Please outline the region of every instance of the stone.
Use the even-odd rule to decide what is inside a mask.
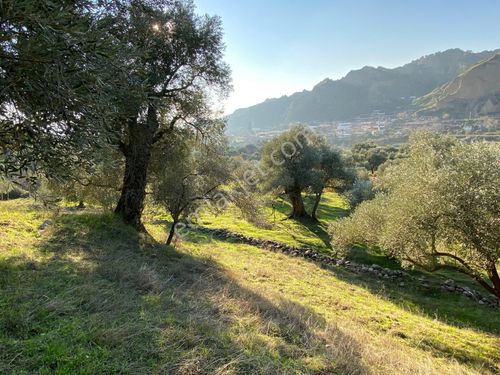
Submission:
[[[48,226],[53,225],[53,221],[49,219],[46,220],[40,225],[38,229],[43,231],[44,230],[45,230]]]
[[[152,224],[159,225],[165,225],[169,224],[169,221],[164,219],[157,219],[152,221]]]

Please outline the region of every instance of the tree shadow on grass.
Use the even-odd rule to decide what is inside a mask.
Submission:
[[[325,248],[329,249],[331,246],[330,241],[330,237],[327,231],[327,228],[325,224],[319,221],[308,218],[302,218],[300,219],[294,219],[296,223],[300,225],[304,228],[310,233],[311,237],[315,237],[321,240]],[[293,239],[298,242],[307,247],[311,247],[311,243],[303,240],[292,233],[290,233]]]
[[[405,280],[403,285],[399,285],[401,281],[394,281],[382,279],[366,274],[357,274],[335,266],[322,265],[321,267],[334,273],[336,277],[349,283],[360,286],[379,298],[385,299],[414,314],[423,316],[463,328],[470,328],[482,331],[496,336],[500,334],[500,314],[492,308],[480,305],[458,294],[446,292],[435,287],[429,288],[422,286],[421,283]],[[479,366],[484,366],[496,371],[495,363],[500,357],[493,352],[486,355],[478,355],[481,349],[474,348],[472,343],[464,346],[463,351],[431,337],[420,341],[419,346],[433,352],[437,352],[441,355],[452,357],[463,363],[473,363]],[[359,255],[357,261],[370,264],[375,263],[385,267],[397,269],[401,267],[395,260],[391,260],[374,253],[363,256]],[[412,271],[413,277],[425,275],[420,272]],[[227,240],[218,240],[233,243],[239,241]]]
[[[343,208],[327,204],[325,203],[327,198],[323,197],[317,211],[318,220],[308,218],[294,219],[294,222],[301,226],[309,232],[313,238],[318,238],[323,244],[326,249],[331,249],[330,236],[328,233],[328,223],[343,217],[347,215],[348,210]],[[273,204],[274,209],[284,215],[288,215],[291,211],[291,206],[289,202],[279,197]],[[314,203],[314,197],[310,196],[304,196],[304,203],[309,213]],[[290,234],[293,239],[305,246],[310,247],[311,243],[302,239],[298,236],[295,236],[290,230]]]
[[[447,324],[463,328],[472,328],[496,336],[500,336],[500,315],[497,309],[481,305],[458,294],[449,292],[436,288],[428,288],[416,283],[412,284],[406,281],[402,285],[398,282],[382,279],[365,274],[359,274],[334,266],[323,266],[322,268],[329,270],[339,279],[351,284],[360,286],[379,298],[383,298],[408,311],[425,316],[430,319],[435,319]],[[450,348],[431,337],[420,342],[421,348],[439,352],[454,358],[463,363],[474,363],[480,366],[484,366],[494,371],[498,371],[498,364],[500,360],[500,353],[489,353],[494,356],[489,358],[470,354],[466,349],[458,351],[456,347]],[[468,348],[473,351],[477,350],[472,345]]]
[[[328,204],[328,200],[329,200],[327,196],[323,195],[317,210],[317,216],[320,220],[328,222],[336,220],[341,218],[347,216],[349,210],[344,208]],[[307,209],[311,210],[314,204],[315,197],[309,195],[304,197],[304,203]]]
[[[363,365],[356,341],[341,329],[335,329],[335,342],[349,342],[349,354],[334,358],[328,356],[328,339],[318,333],[327,329],[323,318],[304,306],[278,297],[272,301],[238,284],[227,271],[212,260],[165,247],[125,226],[111,215],[77,214],[61,216],[39,246],[40,256],[17,256],[4,259],[0,266],[7,276],[1,279],[0,349],[0,372],[75,373],[157,373],[182,374],[227,372],[260,374],[279,373],[370,373]],[[316,356],[321,357],[321,363],[312,364],[307,359]]]
[[[327,204],[325,196],[323,197],[318,208],[317,215],[319,219],[327,222],[335,220],[343,217],[347,215],[348,211],[347,209]],[[288,216],[292,210],[291,204],[286,200],[282,198],[277,198],[273,203],[273,208],[284,216]],[[315,197],[310,196],[304,196],[304,204],[308,212],[310,212],[314,204]]]

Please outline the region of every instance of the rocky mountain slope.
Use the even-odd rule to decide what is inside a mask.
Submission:
[[[454,79],[421,98],[416,102],[424,107],[422,113],[442,114],[446,113],[455,117],[474,115],[486,115],[500,113],[500,54],[497,54],[490,58],[472,66]]]
[[[279,98],[269,99],[262,103],[246,108],[236,110],[228,119],[228,131],[233,134],[245,134],[257,129],[270,130],[283,128],[292,122],[305,122],[347,120],[378,110],[385,112],[393,112],[414,109],[413,104],[414,99],[425,95],[455,78],[469,67],[493,56],[500,51],[485,51],[477,53],[455,49],[445,51],[425,56],[400,67],[389,69],[381,67],[367,67],[349,72],[344,78],[337,80],[326,79],[319,83],[310,91],[303,91]]]

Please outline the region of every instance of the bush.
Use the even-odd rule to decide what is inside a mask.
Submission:
[[[351,189],[344,194],[349,203],[351,210],[355,209],[358,205],[364,201],[369,200],[374,198],[375,194],[372,181],[367,177],[365,178],[357,176],[353,184]]]
[[[500,298],[500,280],[498,269],[500,254],[500,200],[500,144],[480,142],[467,144],[452,138],[428,133],[417,133],[411,137],[408,157],[388,165],[377,184],[381,190],[373,200],[361,203],[351,216],[331,225],[332,245],[340,251],[344,251],[351,245],[358,243],[377,246],[401,260],[404,265],[422,267],[430,271],[441,269],[455,270],[470,276],[491,293]]]

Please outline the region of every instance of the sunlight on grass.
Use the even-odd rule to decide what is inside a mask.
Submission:
[[[245,220],[240,213],[237,208],[232,207],[228,210],[217,216],[205,211],[201,218],[201,224],[211,228],[223,228],[238,233],[261,239],[269,239],[298,247],[313,247],[319,250],[326,251],[330,250],[329,237],[327,230],[329,221],[335,220],[344,215],[347,205],[343,199],[337,194],[333,193],[325,193],[322,198],[318,213],[319,222],[315,222],[311,220],[290,220],[286,217],[291,210],[290,204],[282,199],[276,200],[271,207],[266,207],[264,214],[266,219],[271,225],[271,229],[261,228]],[[313,204],[312,199],[305,198],[306,207],[310,207]]]
[[[138,234],[110,214],[71,212],[58,215],[32,207],[32,201],[0,202],[1,240],[0,251],[0,373],[80,374],[105,373],[212,373],[389,374],[491,374],[497,372],[500,320],[495,311],[459,297],[442,294],[428,296],[418,289],[399,288],[366,276],[353,274],[336,267],[322,267],[304,260],[266,251],[252,246],[221,241],[195,233],[177,243],[177,249],[167,248],[148,236]],[[149,223],[148,229],[157,241],[165,241],[165,225]],[[49,217],[55,223],[41,232],[37,227]]]

